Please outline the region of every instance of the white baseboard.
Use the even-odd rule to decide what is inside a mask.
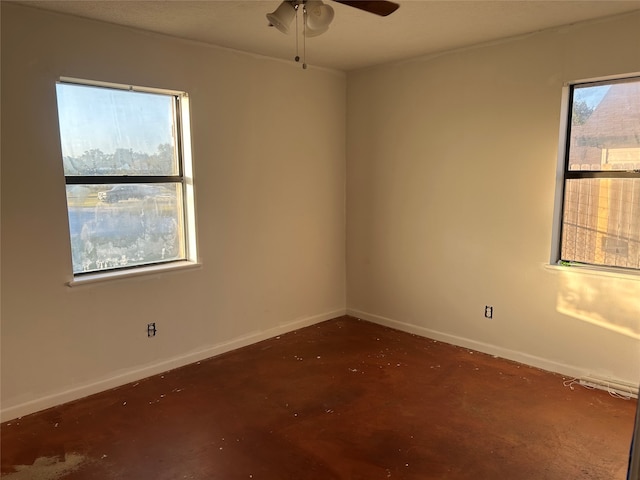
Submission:
[[[347,308],[347,314],[365,320],[402,331],[410,333],[488,354],[559,374],[576,379],[587,376],[589,372],[582,368],[557,362],[547,359],[498,346],[458,336],[403,322],[389,318],[353,309]]]
[[[0,409],[0,421],[4,422],[97,393],[114,388],[199,361],[292,331],[338,317],[346,315],[345,308],[321,314],[291,321],[266,330],[252,333],[235,338],[229,341],[213,345],[151,364],[126,370],[96,381],[85,383],[44,396]]]
[[[624,382],[616,381],[609,379],[596,376],[589,376],[585,377],[580,377],[579,384],[588,388],[601,389],[599,390],[607,391],[610,395],[622,398],[633,398],[637,399],[639,390],[638,385],[635,385]]]

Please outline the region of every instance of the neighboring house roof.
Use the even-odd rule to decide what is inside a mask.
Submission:
[[[600,164],[602,160],[602,150],[616,148],[640,148],[640,81],[613,84],[584,124],[573,126],[571,131],[572,147],[570,154],[570,164]]]

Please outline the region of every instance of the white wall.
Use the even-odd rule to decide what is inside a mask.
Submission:
[[[5,420],[174,367],[304,325],[345,314],[345,138],[346,76],[342,73],[311,68],[304,71],[298,65],[23,7],[2,2],[2,272],[2,416]],[[57,124],[55,81],[63,76],[188,91],[191,100],[199,248],[202,265],[199,269],[71,288],[64,285],[72,276],[65,201],[65,189]],[[155,320],[159,334],[153,339],[146,338],[146,324]]]
[[[640,281],[562,273],[544,268],[550,257],[562,83],[586,78],[640,71],[640,13],[545,32],[441,55],[352,72],[348,75],[347,142],[347,282],[348,312],[360,317],[570,375],[595,375],[637,384],[640,376]],[[494,319],[484,319],[484,305],[494,306]]]

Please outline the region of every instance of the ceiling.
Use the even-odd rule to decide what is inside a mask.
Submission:
[[[395,0],[401,7],[388,17],[381,17],[331,1],[325,0],[335,10],[335,17],[327,33],[306,40],[306,64],[345,71],[414,57],[427,55],[574,23],[640,10],[640,1],[526,0]],[[265,15],[278,7],[280,0],[212,0],[202,1],[180,0],[165,1],[65,0],[31,0],[18,2],[33,7],[84,17],[234,49],[293,61],[296,51],[296,32],[286,35],[268,25]],[[298,45],[302,57],[302,39]]]

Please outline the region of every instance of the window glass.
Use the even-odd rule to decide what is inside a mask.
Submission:
[[[184,140],[177,135],[186,127],[181,124],[180,107],[187,99],[175,93],[164,94],[70,83],[59,83],[57,87],[60,134],[64,166],[73,270],[76,275],[183,260],[190,256],[188,250],[189,221],[186,217],[185,201],[193,201],[185,196],[193,189],[187,188],[182,174],[185,160],[180,147]]]
[[[640,179],[572,179],[566,181],[562,246],[562,258],[582,263],[630,268],[640,268]]]
[[[563,203],[560,242],[560,260],[569,263],[582,263],[601,266],[640,269],[640,79],[636,77],[613,81],[575,85],[571,87],[568,129],[564,174]]]
[[[184,259],[184,244],[181,233],[183,224],[181,183],[158,184],[138,184],[67,185],[67,200],[74,272],[88,272]]]
[[[640,80],[630,82],[623,82],[611,84],[576,86],[573,91],[571,126],[568,164],[569,170],[581,170],[604,171],[613,170],[622,171],[640,168],[640,102]]]
[[[65,171],[65,175],[178,175],[178,161],[176,153],[175,110],[173,96],[100,87],[59,83],[57,87],[58,108],[62,151]]]

